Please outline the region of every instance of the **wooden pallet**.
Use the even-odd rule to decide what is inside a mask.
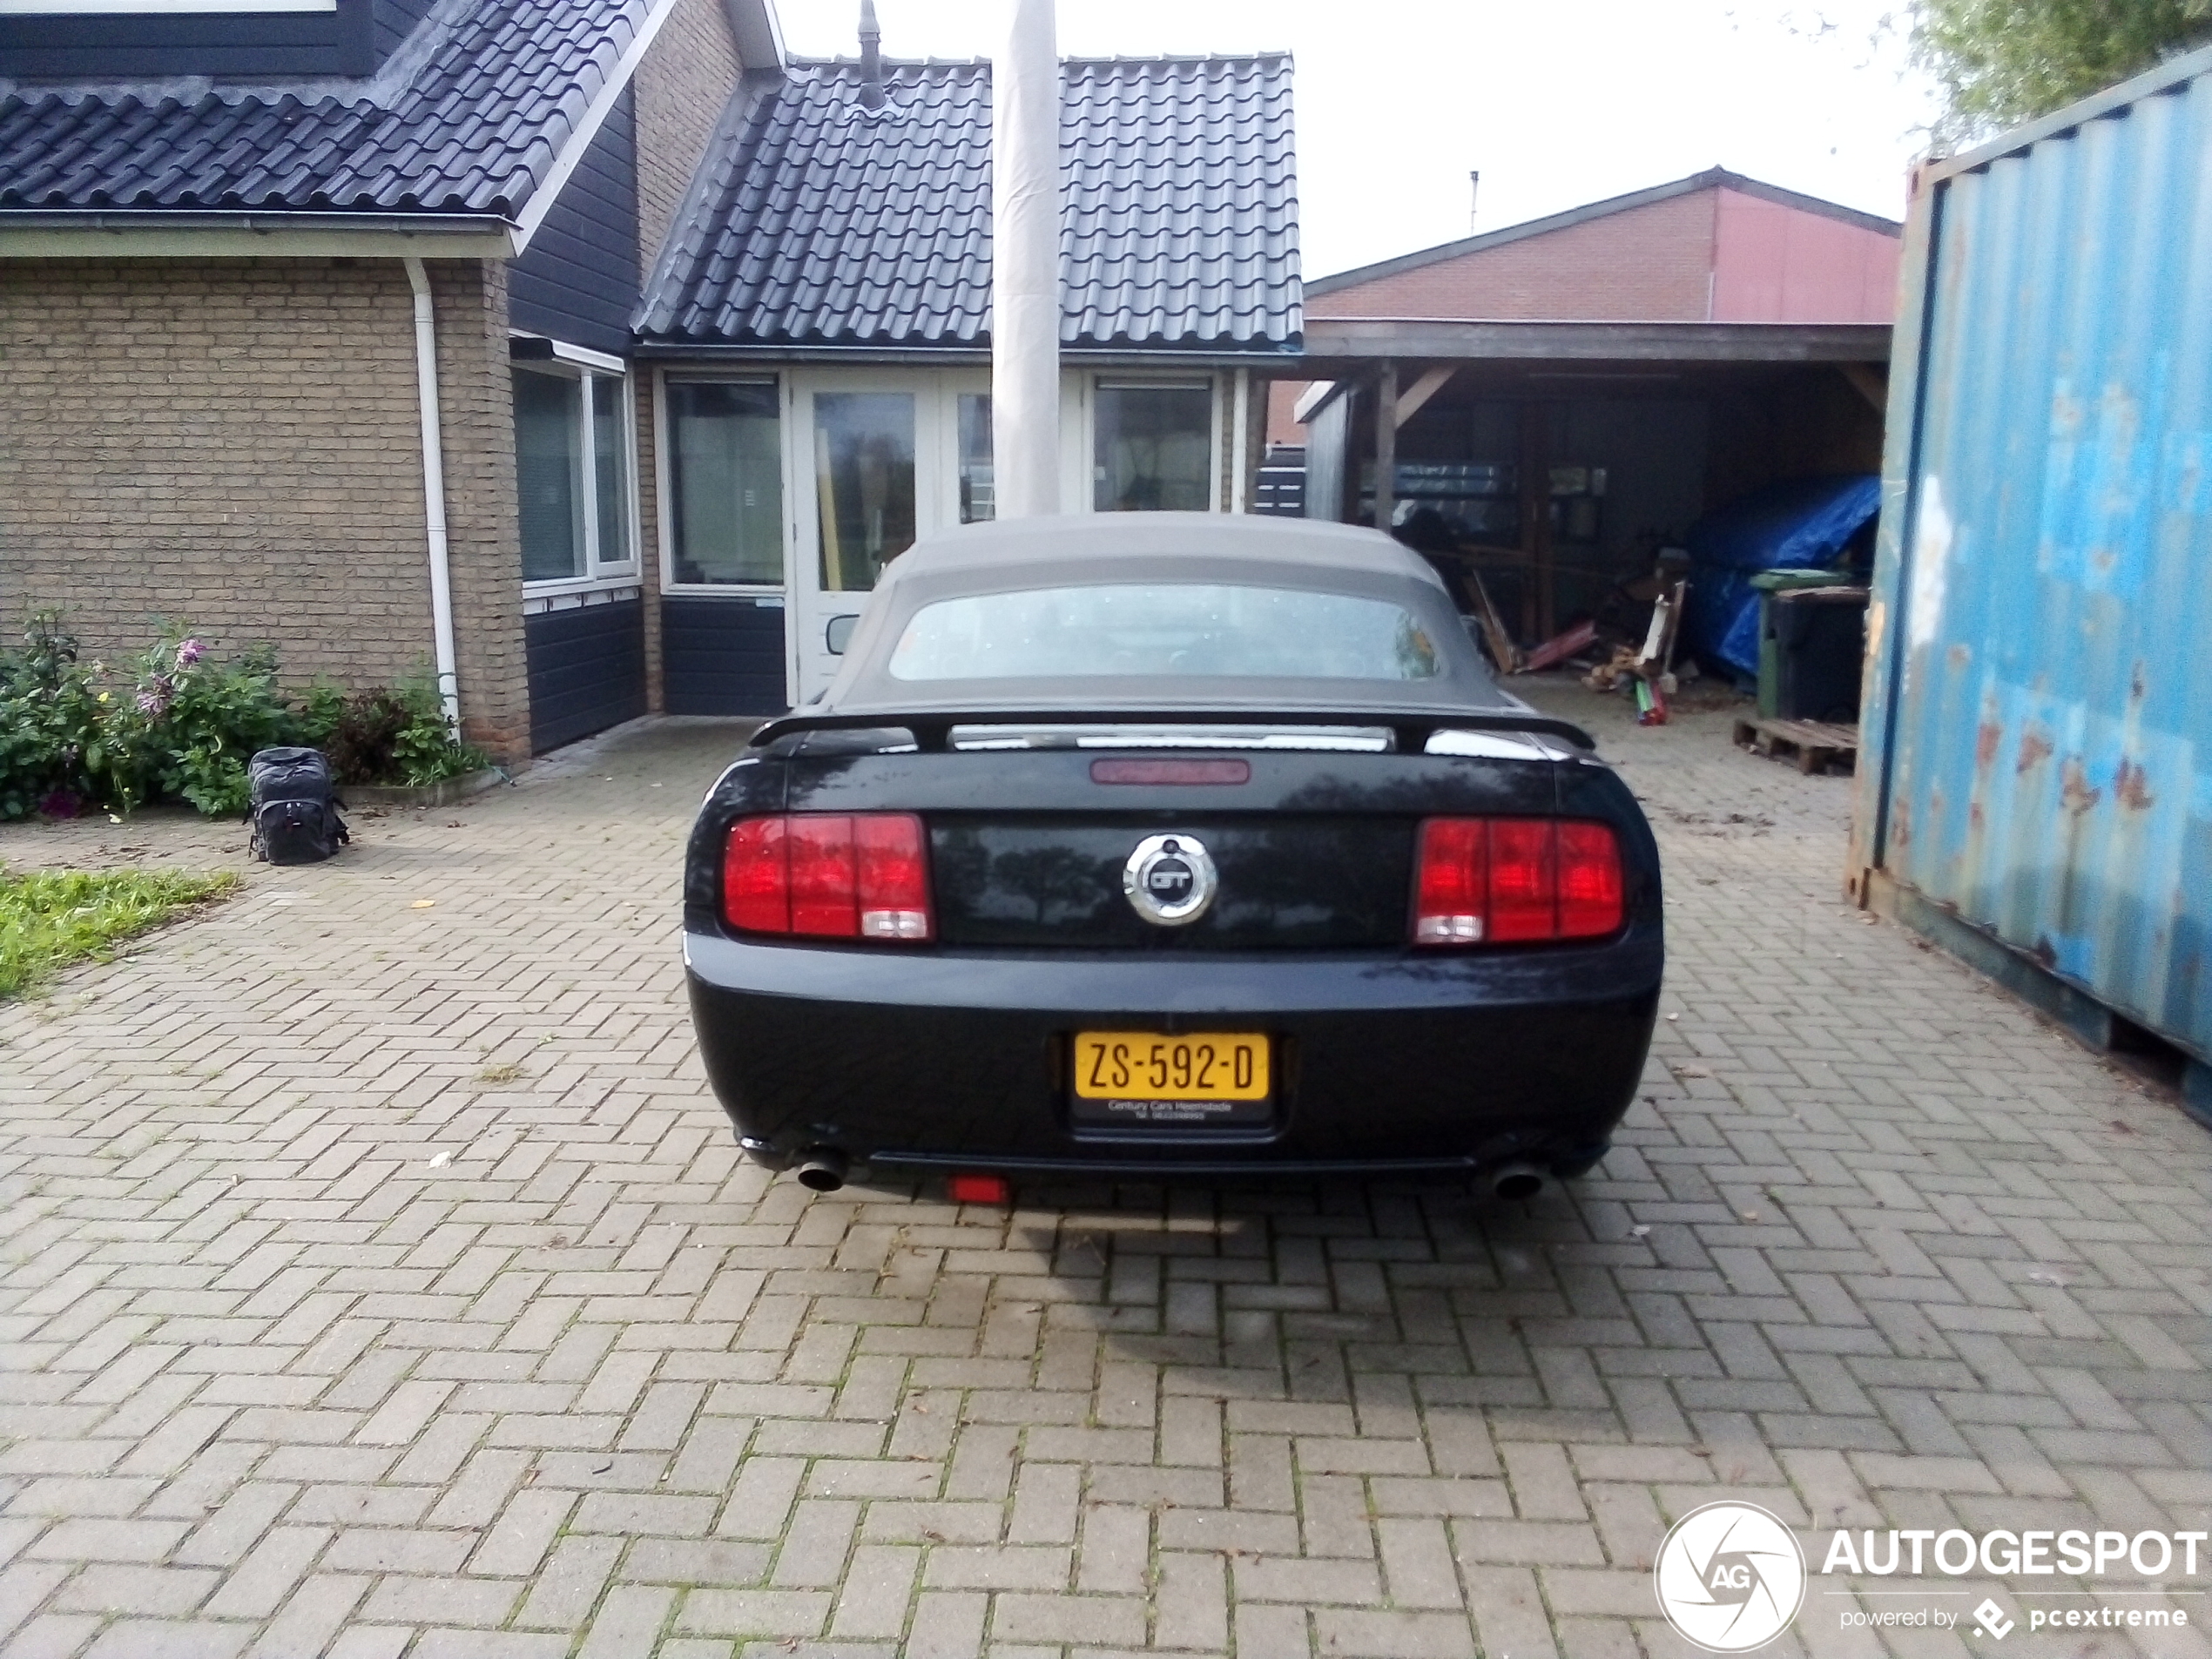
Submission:
[[[1734,725],[1734,742],[1770,758],[1793,757],[1800,772],[1809,775],[1838,764],[1854,769],[1858,742],[1858,727],[1854,725],[1758,718],[1738,718]]]

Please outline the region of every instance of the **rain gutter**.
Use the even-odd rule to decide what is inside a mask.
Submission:
[[[238,212],[105,208],[84,210],[0,210],[0,258],[368,257],[510,258],[516,251],[515,226],[497,214],[426,213],[329,213],[278,211]]]

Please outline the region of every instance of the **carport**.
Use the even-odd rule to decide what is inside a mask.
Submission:
[[[1386,525],[1427,509],[1420,529],[1468,558],[1523,645],[1551,637],[1564,622],[1595,610],[1617,583],[1649,573],[1658,549],[1676,544],[1701,514],[1771,480],[1807,475],[1878,472],[1891,330],[1886,324],[1640,321],[1489,321],[1360,317],[1307,319],[1304,362],[1318,380],[1298,407],[1307,429],[1306,516]]]

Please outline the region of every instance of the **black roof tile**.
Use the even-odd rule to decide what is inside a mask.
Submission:
[[[988,343],[990,270],[990,67],[983,62],[886,63],[887,106],[872,114],[858,105],[859,65],[842,61],[796,63],[726,122],[638,314],[640,337],[658,346],[981,347]],[[1291,351],[1302,334],[1290,58],[1265,57],[1069,60],[1062,65],[1062,345]]]
[[[0,86],[0,210],[420,212],[514,216],[549,172],[653,9],[652,0],[445,0],[375,78],[354,83],[317,82],[306,98],[285,86],[211,88],[202,80],[152,91]]]

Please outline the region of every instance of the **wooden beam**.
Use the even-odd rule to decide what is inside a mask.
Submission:
[[[1374,528],[1386,531],[1390,529],[1395,504],[1394,486],[1397,421],[1393,417],[1399,400],[1399,378],[1395,362],[1383,362],[1376,403],[1375,432],[1376,473],[1374,502]]]
[[[1526,399],[1519,403],[1521,493],[1523,514],[1522,543],[1530,560],[1529,587],[1524,600],[1524,624],[1529,637],[1538,641],[1549,640],[1555,631],[1555,573],[1550,519],[1550,405]]]
[[[1860,362],[1841,362],[1836,365],[1841,374],[1878,414],[1886,414],[1888,391],[1885,374],[1878,374],[1870,365]]]
[[[1450,381],[1457,371],[1454,367],[1429,368],[1413,386],[1395,400],[1395,421],[1401,428]]]
[[[1452,362],[1527,361],[1678,364],[1719,363],[1885,362],[1891,350],[1891,328],[1885,324],[1485,321],[1430,319],[1308,318],[1305,324],[1302,367],[1310,374],[1349,378],[1357,364],[1386,360]]]
[[[1335,393],[1338,385],[1335,381],[1325,380],[1309,382],[1295,401],[1292,416],[1300,425],[1307,422],[1324,402]]]

